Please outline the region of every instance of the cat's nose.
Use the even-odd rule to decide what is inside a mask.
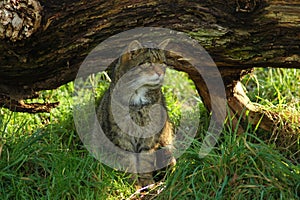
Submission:
[[[165,71],[165,67],[158,65],[154,65],[154,70],[156,73],[156,74],[160,75],[158,76],[164,75]]]

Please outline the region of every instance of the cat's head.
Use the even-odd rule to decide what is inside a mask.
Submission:
[[[125,88],[133,88],[134,92],[132,92],[131,100],[131,104],[138,105],[143,105],[151,103],[153,103],[158,100],[159,97],[160,99],[161,91],[161,86],[162,86],[165,73],[165,65],[156,63],[146,63],[132,69],[128,72],[127,72],[125,76],[127,80]]]
[[[137,40],[131,42],[122,55],[119,60],[114,73],[115,77],[114,81],[115,83],[121,81],[124,90],[128,90],[132,95],[131,102],[136,105],[141,105],[150,103],[156,99],[160,94],[160,88],[162,85],[165,74],[166,67],[165,62],[164,47],[170,42],[167,40],[165,40],[156,47],[154,45],[150,48],[144,48]],[[157,97],[154,97],[156,93]]]
[[[147,72],[151,71],[147,69],[147,66],[150,66],[150,69],[153,65],[151,64],[162,64],[166,62],[165,52],[164,50],[165,48],[168,44],[170,40],[166,39],[159,44],[157,45],[150,43],[146,46],[143,46],[139,41],[135,40],[130,43],[125,49],[123,53],[118,60],[116,67],[114,70],[114,80],[117,81],[125,74],[133,69],[138,67],[141,66],[140,72],[144,71]],[[151,65],[144,66],[144,64],[148,64],[147,63]]]

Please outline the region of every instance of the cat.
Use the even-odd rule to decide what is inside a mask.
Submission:
[[[139,188],[155,183],[153,170],[162,168],[169,164],[174,165],[176,161],[172,155],[174,135],[174,128],[168,117],[166,110],[167,110],[165,100],[161,88],[163,81],[166,67],[164,63],[166,59],[163,50],[169,41],[165,40],[158,45],[157,48],[146,48],[138,41],[134,39],[126,48],[124,52],[115,63],[111,76],[111,82],[110,86],[102,98],[97,113],[97,118],[104,133],[109,140],[121,149],[129,152],[136,153],[134,158],[128,158],[125,154],[118,162],[130,162],[130,166],[136,187]],[[144,168],[146,172],[142,173]]]

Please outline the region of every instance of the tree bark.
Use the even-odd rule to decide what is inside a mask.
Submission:
[[[208,1],[178,0],[165,1],[159,0],[116,0],[112,1],[96,0],[91,1],[77,0],[46,1],[28,0],[2,0],[0,4],[0,104],[16,111],[37,112],[48,111],[57,104],[24,104],[23,99],[36,97],[38,90],[53,89],[70,81],[74,80],[80,65],[89,52],[98,44],[113,35],[133,28],[146,26],[163,27],[187,33],[201,44],[215,61],[224,81],[229,108],[231,113],[246,120],[247,116],[242,111],[246,109],[251,122],[256,123],[261,119],[261,127],[270,131],[277,123],[274,117],[266,116],[263,111],[252,104],[241,89],[239,81],[242,76],[252,71],[252,67],[269,67],[300,68],[299,48],[300,44],[300,3],[296,0],[283,1],[275,0],[212,0]],[[195,84],[207,108],[211,110],[211,100],[204,82],[198,72],[189,67],[182,61],[173,62],[171,57],[170,60],[175,69],[187,72]]]

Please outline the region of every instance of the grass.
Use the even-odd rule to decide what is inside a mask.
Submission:
[[[16,113],[11,112],[4,108],[0,109],[0,199],[88,199],[125,199],[131,196],[135,191],[133,186],[128,183],[129,177],[124,173],[116,171],[102,164],[91,156],[85,148],[75,130],[72,113],[73,105],[71,96],[74,90],[72,82],[53,91],[43,91],[41,101],[60,101],[60,106],[49,113],[36,114]],[[200,103],[200,120],[197,138],[179,159],[174,169],[168,170],[165,182],[147,195],[147,199],[267,199],[300,199],[300,165],[288,156],[294,152],[288,151],[282,152],[276,142],[268,140],[263,134],[269,135],[256,129],[249,125],[244,134],[238,136],[231,129],[225,128],[216,146],[210,154],[203,158],[199,158],[199,150],[209,122],[209,116],[205,113],[204,107]],[[298,113],[300,109],[299,96],[300,92],[299,81],[299,71],[290,69],[286,70],[278,69],[260,69],[255,73],[246,77],[243,81],[248,89],[250,98],[272,110],[277,109]],[[181,84],[173,88],[169,87],[163,88],[167,93],[167,99],[172,118],[175,122],[180,119],[181,113],[179,108],[181,100],[179,87]],[[299,140],[295,141],[297,145],[299,151]],[[106,86],[98,89],[102,92]],[[157,191],[161,191],[158,196]]]
[[[252,101],[261,104],[266,112],[277,112],[283,120],[279,123],[279,127],[270,133],[260,133],[260,138],[263,138],[266,143],[270,145],[274,145],[287,157],[300,163],[300,113],[300,71],[296,69],[266,69],[259,69],[254,73],[246,76],[243,81],[249,91],[248,95]]]

